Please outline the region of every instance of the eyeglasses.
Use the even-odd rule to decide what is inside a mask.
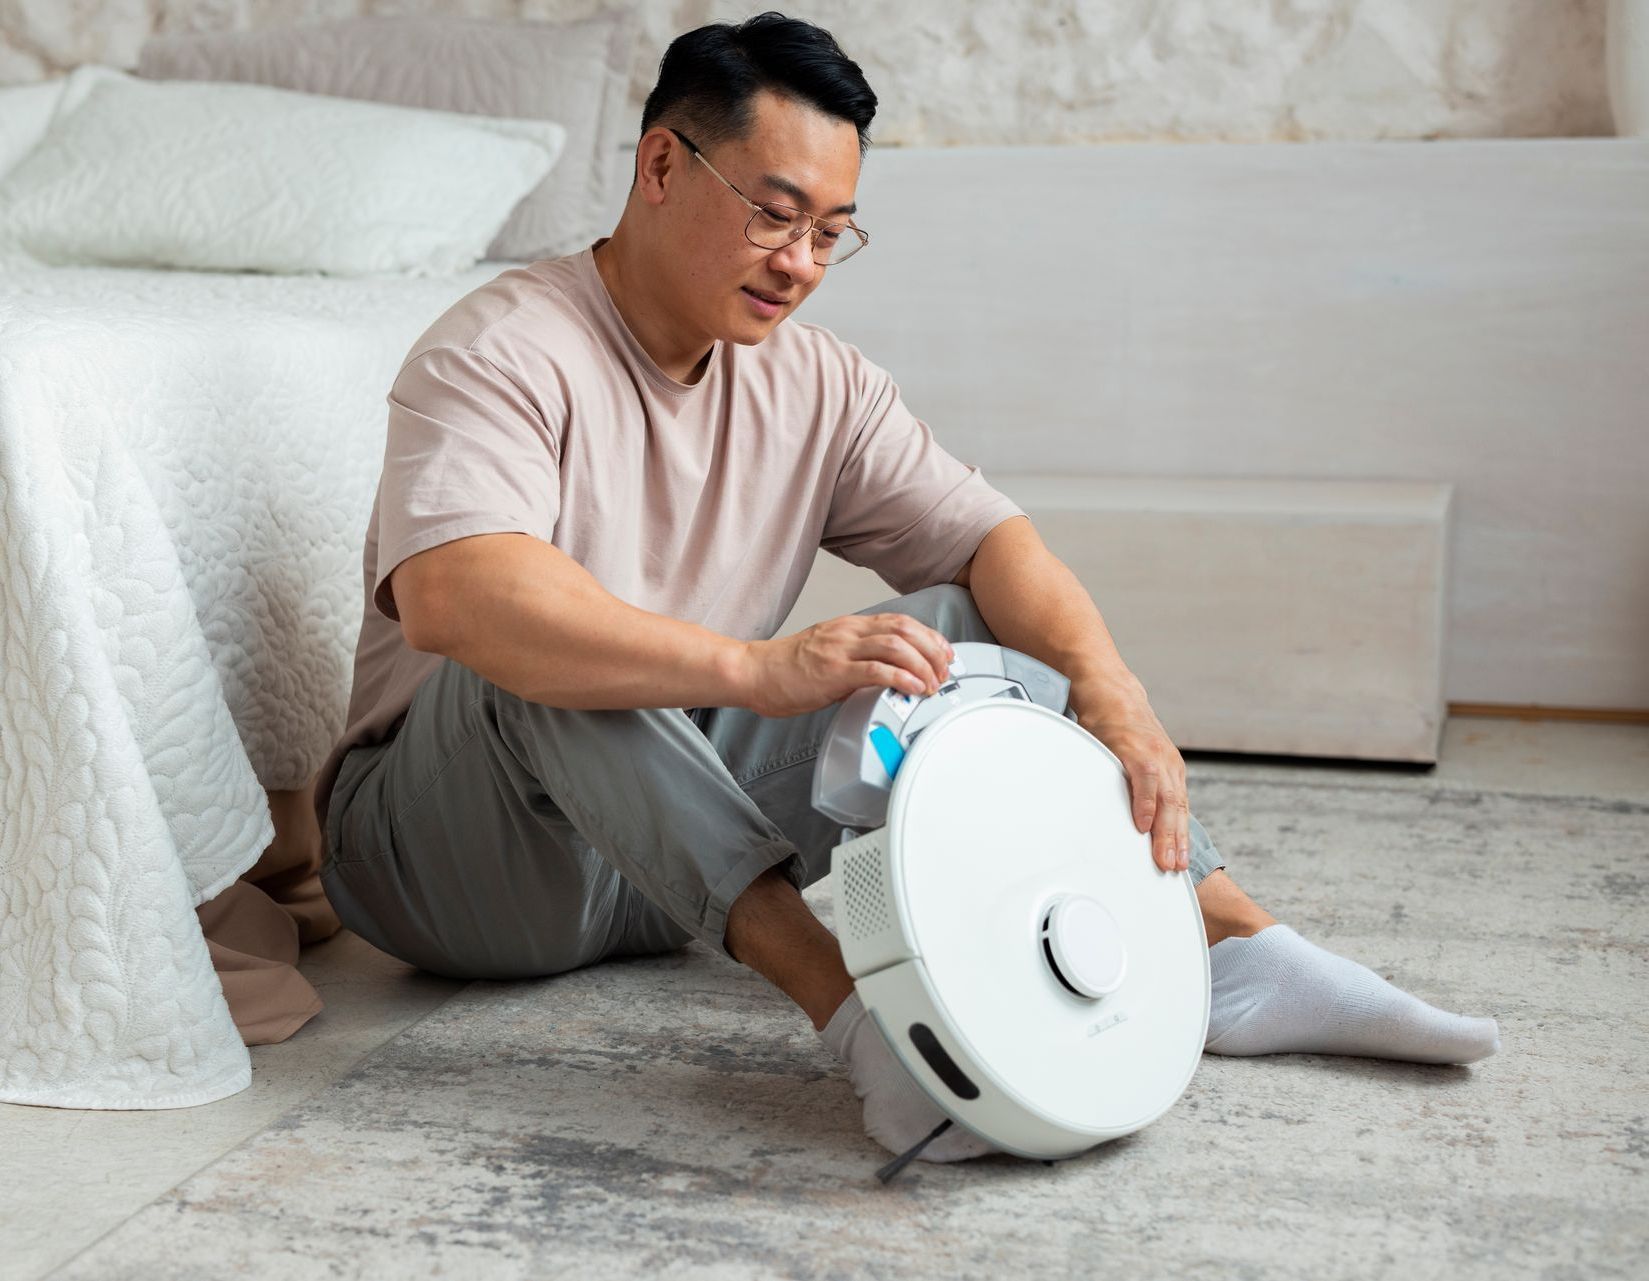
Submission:
[[[811,232],[813,236],[813,260],[821,266],[838,265],[869,244],[869,235],[850,223],[824,223],[801,209],[778,203],[756,204],[715,169],[694,143],[678,130],[667,126],[708,169],[754,211],[744,230],[747,240],[761,248],[772,250],[783,248]]]

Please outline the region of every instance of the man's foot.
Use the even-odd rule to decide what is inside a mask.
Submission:
[[[1497,1025],[1492,1018],[1471,1018],[1443,1011],[1390,984],[1363,965],[1330,952],[1305,939],[1280,922],[1247,937],[1229,936],[1211,947],[1212,1004],[1205,1048],[1210,1053],[1240,1056],[1291,1052],[1347,1055],[1463,1065],[1491,1055],[1501,1048]]]
[[[902,1154],[932,1131],[948,1116],[931,1099],[890,1050],[865,1009],[858,993],[854,990],[817,1034],[837,1057],[848,1065],[855,1092],[864,1102],[864,1122],[867,1134],[893,1153]],[[955,1124],[924,1148],[916,1159],[939,1162],[958,1161],[998,1150],[961,1125]]]

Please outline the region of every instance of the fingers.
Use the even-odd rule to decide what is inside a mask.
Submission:
[[[1159,767],[1153,762],[1145,761],[1129,767],[1128,772],[1132,786],[1133,816],[1137,830],[1143,832],[1151,830],[1158,803],[1157,798]]]
[[[1163,872],[1188,869],[1189,833],[1189,813],[1183,782],[1177,786],[1165,779],[1162,766],[1152,760],[1139,764],[1136,774],[1130,774],[1133,785],[1133,815],[1137,830],[1152,832],[1152,859]]]
[[[1154,860],[1164,871],[1185,870],[1188,866],[1188,810],[1183,791],[1166,786],[1159,791],[1158,809],[1153,831]]]
[[[879,661],[867,661],[858,664],[859,674],[857,681],[861,688],[866,685],[882,685],[918,696],[927,692],[922,680],[901,666]]]
[[[950,674],[950,665],[954,655],[954,648],[943,634],[908,615],[894,615],[901,633],[911,641],[931,665],[937,686],[947,682]]]
[[[867,620],[875,629],[861,639],[876,646],[877,656],[887,656],[920,678],[924,687],[923,692],[931,693],[949,679],[949,667],[954,652],[950,643],[943,635],[908,615],[891,613],[871,616]]]

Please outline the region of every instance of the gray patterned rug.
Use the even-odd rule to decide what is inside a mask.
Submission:
[[[1644,993],[1649,990],[1649,805],[1446,789],[1423,778],[1373,776],[1362,784],[1193,773],[1192,802],[1239,883],[1281,920],[1445,1008],[1499,1018],[1503,1051],[1470,1069],[1317,1056],[1205,1057],[1183,1099],[1147,1129],[1052,1167],[999,1155],[957,1165],[914,1164],[885,1187],[872,1176],[887,1154],[863,1135],[850,1083],[797,1010],[760,978],[698,944],[666,957],[624,960],[534,983],[477,984],[379,1050],[327,1091],[149,1206],[59,1274],[84,1278],[620,1276],[792,1277],[1070,1275],[1213,1277],[1600,1277],[1638,1275],[1649,1248],[1649,1108]],[[822,885],[807,896],[830,919]]]

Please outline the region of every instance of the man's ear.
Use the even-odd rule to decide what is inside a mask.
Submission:
[[[632,186],[639,186],[646,202],[656,205],[662,203],[671,183],[679,171],[677,150],[674,135],[662,126],[655,126],[644,134],[637,144],[635,177]]]

